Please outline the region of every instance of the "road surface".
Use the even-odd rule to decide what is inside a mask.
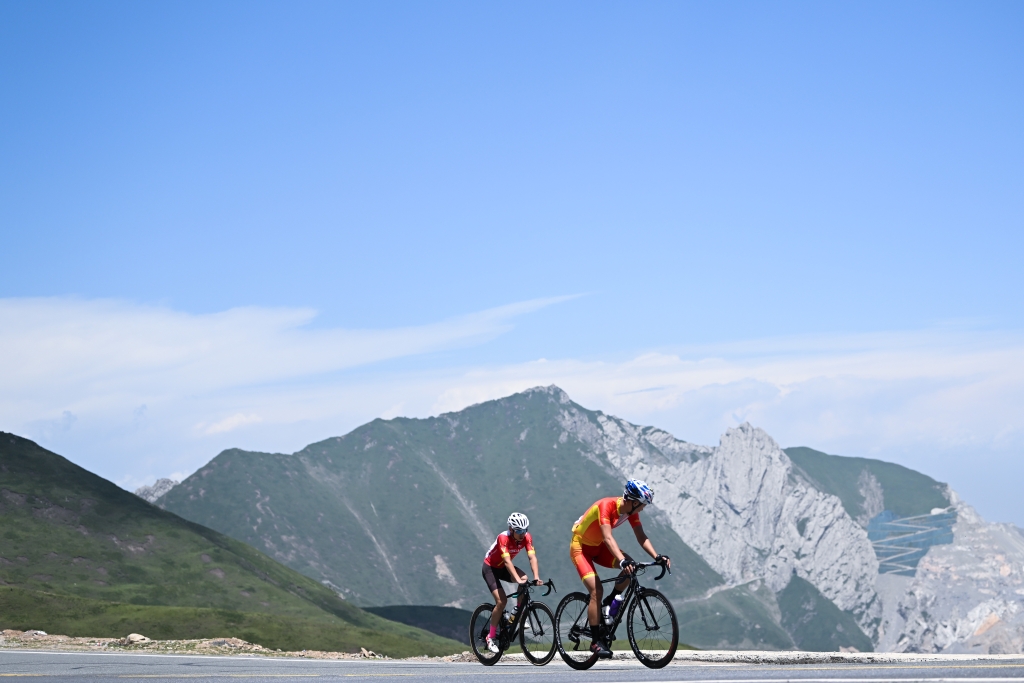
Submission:
[[[962,683],[1024,682],[1024,655],[1020,659],[876,664],[811,664],[799,665],[674,662],[663,670],[653,671],[626,657],[619,661],[604,662],[583,673],[569,669],[556,657],[548,666],[536,667],[525,663],[503,662],[491,668],[475,664],[414,661],[321,660],[283,659],[236,656],[230,657],[100,653],[18,651],[0,651],[0,679],[4,681],[113,683],[131,680],[178,683],[184,680],[215,683],[251,682],[256,683],[295,683],[309,681],[334,681],[451,683],[484,679],[504,683],[592,681],[604,683],[622,683],[638,681],[686,681],[690,683],[752,683],[756,681],[799,681],[803,683],[858,683],[958,681]]]

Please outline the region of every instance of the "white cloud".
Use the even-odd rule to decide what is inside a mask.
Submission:
[[[129,400],[134,409],[146,405],[140,416],[156,405],[185,395],[200,396],[240,386],[293,380],[390,359],[478,343],[509,330],[513,318],[570,298],[559,297],[522,302],[422,326],[383,330],[314,329],[307,326],[316,313],[309,309],[240,308],[214,314],[192,315],[163,308],[136,305],[118,301],[66,299],[0,299],[0,409],[7,420],[19,423],[34,419],[53,419],[64,409],[81,415],[119,409]]]
[[[252,414],[237,413],[207,426],[201,424],[197,426],[207,435],[226,433],[233,431],[243,426],[261,422],[264,420],[259,415]]]
[[[896,460],[970,490],[971,466],[981,478],[984,462],[1016,472],[1024,444],[1024,336],[949,329],[896,333],[775,339],[647,352],[619,359],[557,359],[473,367],[447,366],[397,373],[380,364],[351,374],[337,371],[378,361],[480,342],[507,330],[513,318],[561,299],[530,301],[420,327],[367,331],[310,329],[313,311],[251,308],[201,316],[119,302],[64,299],[0,300],[0,427],[35,438],[92,470],[119,482],[150,481],[171,471],[191,472],[226,447],[292,452],[316,440],[343,433],[376,417],[422,417],[503,396],[537,385],[559,384],[579,403],[640,423],[657,425],[689,441],[713,445],[723,430],[745,419],[766,429],[783,445],[808,445],[832,452]]]

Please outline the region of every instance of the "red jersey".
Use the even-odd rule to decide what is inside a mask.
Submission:
[[[620,511],[625,501],[620,497],[607,497],[599,500],[590,507],[576,522],[573,527],[574,542],[577,538],[582,545],[594,546],[603,544],[604,540],[600,530],[600,525],[609,524],[613,529],[628,519],[633,528],[641,525],[639,513],[635,512],[627,516]]]
[[[487,552],[484,562],[495,569],[504,566],[505,558],[514,559],[517,554],[525,548],[529,556],[535,554],[530,533],[526,533],[522,540],[517,540],[508,530],[498,535],[495,541]]]

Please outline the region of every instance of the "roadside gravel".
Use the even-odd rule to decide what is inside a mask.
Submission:
[[[37,630],[22,631],[5,629],[0,635],[0,649],[26,649],[56,651],[102,651],[132,653],[211,655],[227,655],[317,659],[391,659],[390,657],[361,648],[358,653],[307,650],[292,652],[273,650],[236,638],[224,638],[185,640],[152,640],[139,634],[130,634],[123,638],[94,638],[53,635]],[[420,657],[408,658],[413,660],[447,662],[476,661],[468,651],[463,653],[444,657]]]

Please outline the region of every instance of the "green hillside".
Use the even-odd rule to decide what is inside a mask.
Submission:
[[[933,508],[944,508],[950,505],[944,494],[945,485],[923,474],[899,465],[872,459],[831,455],[805,447],[783,449],[790,458],[822,491],[839,497],[849,515],[855,519],[862,515],[864,498],[860,492],[858,480],[865,470],[874,475],[882,487],[884,499],[884,508],[902,517],[928,514]]]
[[[345,435],[313,444],[293,455],[226,450],[158,501],[164,508],[254,546],[283,563],[319,581],[328,581],[359,605],[434,604],[471,608],[488,597],[480,572],[483,555],[513,509],[528,514],[543,576],[554,578],[560,594],[549,597],[551,603],[581,585],[567,554],[572,524],[596,498],[621,493],[622,481],[601,458],[585,458],[586,447],[564,434],[557,421],[561,407],[548,392],[527,392],[434,418],[376,420]],[[654,513],[645,515],[645,527],[659,551],[672,556],[675,572],[658,586],[673,597],[693,596],[721,583],[721,578]],[[615,532],[625,551],[643,555],[627,527]],[[527,569],[525,556],[517,564]]]
[[[678,603],[674,606],[680,626],[680,640],[702,649],[743,649],[766,650],[794,649],[795,645],[792,639],[779,624],[779,616],[774,594],[764,586],[758,587],[740,586],[718,592],[705,600]]]
[[[155,639],[192,639],[216,637],[236,637],[274,649],[286,651],[311,650],[357,652],[363,647],[395,657],[450,654],[466,647],[434,636],[418,627],[410,628],[398,623],[369,623],[359,626],[327,615],[304,617],[220,609],[115,603],[6,586],[0,588],[0,628],[33,629],[76,637],[124,635],[135,631]]]
[[[777,599],[781,614],[781,625],[790,635],[799,649],[807,651],[836,651],[843,647],[852,647],[862,652],[873,651],[872,641],[862,632],[852,615],[841,610],[818,591],[812,584],[794,575],[787,587],[778,594]]]
[[[473,611],[450,607],[394,605],[394,606],[368,607],[366,611],[389,620],[410,625],[469,645],[468,627]]]
[[[225,636],[224,627],[232,626],[260,637],[249,639],[267,647],[291,647],[292,638],[271,624],[292,624],[300,634],[303,621],[318,622],[325,633],[334,633],[340,648],[363,646],[381,652],[455,652],[462,647],[457,643],[367,614],[322,585],[274,561],[245,544],[156,507],[23,438],[0,432],[0,585],[5,588],[0,618],[1,628],[60,623],[68,632],[82,633],[86,627],[120,628],[118,632],[87,635],[123,635],[122,630],[141,630],[159,623],[167,637]]]

